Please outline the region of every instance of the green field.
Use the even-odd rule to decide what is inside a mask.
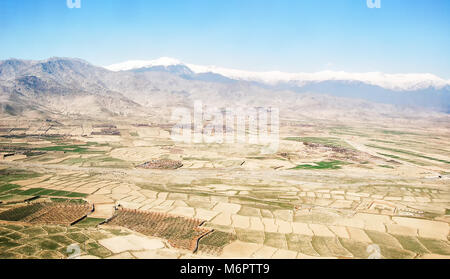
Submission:
[[[401,149],[397,149],[385,147],[374,145],[365,145],[368,147],[384,150],[402,154],[404,154],[416,157],[434,161],[450,164],[450,161],[443,160],[431,157],[421,154],[405,150]]]
[[[306,164],[302,165],[299,165],[292,169],[313,169],[317,170],[322,169],[341,169],[341,166],[348,163],[336,160],[332,161],[324,161],[315,163],[315,165]]]

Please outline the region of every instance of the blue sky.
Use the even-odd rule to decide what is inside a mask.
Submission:
[[[365,0],[167,0],[81,0],[82,9],[68,9],[65,0],[0,0],[0,59],[14,58],[41,59],[55,56],[78,57],[99,65],[106,65],[133,59],[153,59],[163,56],[173,57],[189,63],[212,65],[259,71],[276,70],[295,72],[310,72],[324,70],[342,70],[352,72],[380,71],[390,73],[402,73],[407,72],[432,73],[450,80],[450,0],[381,0],[381,9],[368,9]]]

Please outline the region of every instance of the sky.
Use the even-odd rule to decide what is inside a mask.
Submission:
[[[150,60],[165,56],[176,58],[187,63],[218,66],[255,71],[314,72],[324,70],[355,72],[416,73],[431,73],[450,80],[450,0],[380,0],[381,8],[368,8],[366,0],[157,0],[81,0],[81,8],[67,8],[67,0],[0,0],[0,60],[11,58],[30,59],[43,59],[56,56],[82,58],[96,65],[108,65],[129,60]]]

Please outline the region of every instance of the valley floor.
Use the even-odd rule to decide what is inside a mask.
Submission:
[[[2,119],[0,127],[0,216],[9,216],[6,212],[30,203],[71,202],[78,199],[95,206],[95,210],[84,219],[70,226],[53,223],[31,223],[6,220],[0,221],[0,258],[66,258],[74,255],[73,244],[80,248],[79,258],[450,258],[449,226],[450,220],[450,126],[432,122],[419,126],[407,122],[389,123],[342,123],[281,121],[279,150],[274,154],[261,154],[263,146],[244,144],[188,144],[171,141],[168,126],[121,119],[100,120],[62,119],[56,122],[8,119]],[[109,220],[119,212],[118,208],[137,210],[134,214],[144,214],[143,224],[158,218],[185,218],[190,221],[199,220],[200,226],[192,230],[208,232],[198,239],[176,232],[186,229],[181,225],[174,226],[174,232],[138,230],[133,221],[113,222]],[[180,161],[183,166],[177,169],[145,169],[137,166],[152,160]],[[189,245],[181,247],[173,245],[190,239]]]

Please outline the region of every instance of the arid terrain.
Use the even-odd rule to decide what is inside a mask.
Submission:
[[[170,137],[170,123],[160,124],[157,117],[139,118],[114,116],[106,118],[60,116],[44,120],[14,116],[3,116],[0,122],[0,258],[312,258],[450,258],[449,228],[450,218],[450,129],[448,117],[420,121],[403,118],[382,118],[365,121],[281,116],[280,121],[280,144],[276,154],[264,155],[258,144],[193,144],[174,142]]]
[[[145,274],[162,274],[167,278],[289,278],[294,274],[302,276],[309,267],[314,273],[328,271],[336,278],[339,267],[348,275],[361,275],[345,265],[360,259],[412,259],[410,267],[397,268],[388,275],[404,278],[406,270],[414,274],[428,258],[450,260],[450,1],[324,0],[168,1],[0,0],[0,259],[17,259],[26,261],[4,261],[7,269],[36,272],[34,268],[13,267],[12,262],[34,263],[33,259],[61,259],[63,272],[82,269],[68,267],[72,259],[93,260],[98,272],[113,271],[115,277],[130,277],[142,261],[131,261],[132,268],[118,265],[99,267],[107,259],[151,259],[142,265]],[[365,272],[385,278],[386,268],[370,264]],[[426,268],[429,277],[439,267]]]

